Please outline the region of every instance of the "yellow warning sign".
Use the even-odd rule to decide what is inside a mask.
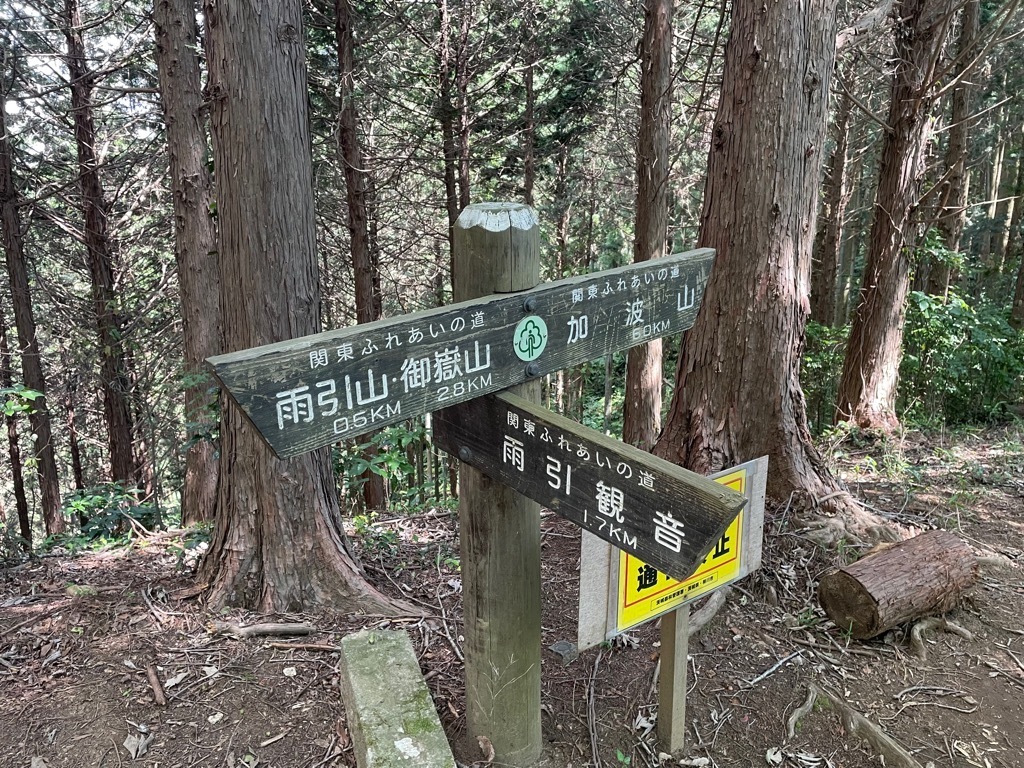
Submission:
[[[616,630],[620,632],[651,619],[737,579],[740,574],[744,511],[732,523],[692,576],[681,582],[666,575],[632,555],[620,550],[619,562]],[[748,471],[746,465],[714,480],[742,494],[747,493]]]

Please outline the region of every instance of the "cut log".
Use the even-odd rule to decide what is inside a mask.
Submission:
[[[817,599],[828,616],[841,630],[849,631],[854,638],[863,639],[874,637],[906,621],[946,612],[954,607],[964,592],[978,580],[978,565],[971,548],[957,537],[947,531],[931,531],[868,555],[855,563],[827,574],[820,580]]]

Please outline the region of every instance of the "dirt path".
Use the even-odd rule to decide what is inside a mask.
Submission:
[[[724,609],[690,644],[687,748],[683,766],[782,766],[856,768],[881,765],[876,753],[847,730],[836,707],[821,698],[787,736],[787,719],[805,702],[812,683],[860,712],[902,744],[922,767],[1024,767],[1024,443],[1019,429],[970,436],[910,436],[897,445],[839,446],[837,463],[856,495],[902,526],[950,529],[982,553],[1012,567],[985,566],[981,582],[949,617],[972,638],[938,630],[925,634],[926,659],[917,658],[903,629],[868,642],[849,642],[823,615],[811,597],[818,578],[835,559],[791,530],[768,538],[763,570],[732,591]],[[388,621],[323,614],[264,617],[234,611],[212,616],[189,593],[193,583],[171,538],[120,550],[47,558],[0,572],[0,768],[107,766],[209,766],[307,768],[354,765],[331,648],[343,634],[362,626],[385,626]],[[657,629],[648,625],[603,649],[589,650],[567,665],[554,652],[544,652],[544,728],[549,766],[657,766],[652,730],[656,713]],[[410,632],[448,735],[460,745],[465,740],[459,644],[460,587],[453,519],[444,512],[390,523],[362,540],[367,570],[382,587],[427,604],[433,618],[391,623]],[[544,646],[575,637],[579,544],[574,527],[548,515],[544,520]],[[310,637],[239,639],[209,632],[213,622],[302,621],[317,628]],[[784,510],[769,511],[766,529],[776,535]],[[157,705],[157,684],[167,704]]]

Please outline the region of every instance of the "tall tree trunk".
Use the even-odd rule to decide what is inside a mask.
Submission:
[[[980,0],[968,0],[961,15],[957,52],[958,67],[952,76],[959,79],[952,92],[951,125],[948,133],[945,159],[946,179],[937,226],[946,249],[951,252],[958,252],[966,220],[967,202],[970,180],[970,171],[967,165],[968,132],[971,122],[971,101],[973,86],[965,73],[974,58],[974,49],[980,22]],[[926,291],[931,295],[947,297],[951,277],[951,265],[947,262],[933,262],[931,262]]]
[[[1009,249],[1012,223],[1015,217],[1019,220],[1018,210],[1021,195],[1024,190],[1024,164],[1021,151],[1013,154],[1008,158],[1007,169],[1004,178],[1012,179],[1012,186],[1001,193],[1001,198],[997,210],[997,226],[993,241],[993,262],[996,274],[1002,274],[1010,263],[1011,254]],[[996,285],[1002,285],[1001,279]],[[1018,127],[1017,136],[1021,132]]]
[[[215,431],[217,402],[203,360],[221,351],[220,284],[216,228],[211,211],[214,203],[212,181],[207,161],[209,155],[205,107],[203,102],[195,0],[155,0],[153,12],[157,63],[167,138],[175,228],[175,250],[183,325],[185,376],[185,419],[190,432],[181,502],[182,524],[211,520],[216,506],[218,475],[217,449],[210,436]]]
[[[63,404],[64,408],[68,439],[72,468],[72,477],[75,489],[80,491],[85,489],[85,484],[77,422],[74,395],[75,387],[70,385],[66,387]]]
[[[25,486],[16,414],[5,414],[5,420],[11,469],[11,476],[21,539],[23,548],[27,553],[32,551],[32,535],[29,508]],[[0,311],[0,388],[11,388],[13,384],[13,366],[11,360],[11,353],[6,330],[6,319]],[[4,399],[0,399],[1,405]]]
[[[799,505],[854,513],[853,504],[824,465],[810,438],[799,374],[805,327],[809,313],[809,275],[828,114],[828,97],[834,62],[838,0],[784,0],[766,5],[755,0],[736,0],[725,55],[722,91],[712,135],[698,245],[716,248],[717,256],[695,325],[684,337],[667,423],[655,453],[704,474],[767,453],[771,463],[767,491],[772,498],[785,501],[794,494]]]
[[[1018,271],[1016,277],[1014,295],[1012,302],[1009,323],[1015,328],[1020,329],[1024,329],[1024,254],[1023,252],[1017,266]]]
[[[534,189],[536,170],[536,126],[535,111],[536,101],[534,77],[538,57],[536,39],[536,7],[535,0],[526,0],[523,7],[524,46],[524,69],[525,100],[523,120],[523,174],[524,202],[532,206],[534,202]]]
[[[353,15],[350,0],[335,0],[336,43],[338,52],[341,106],[339,120],[338,140],[345,180],[351,255],[354,278],[357,323],[365,323],[380,319],[382,312],[379,277],[379,258],[370,235],[368,189],[370,172],[360,146],[358,127],[358,115],[355,102]],[[363,475],[363,497],[367,510],[380,510],[386,508],[387,504],[383,477],[368,469]],[[377,452],[376,447],[371,445],[367,452],[367,459],[372,459]]]
[[[957,0],[903,0],[898,6],[898,25],[894,55],[896,67],[892,82],[890,107],[881,157],[879,181],[861,295],[849,336],[837,400],[836,420],[849,420],[861,428],[893,429],[898,423],[894,407],[901,358],[906,296],[909,288],[910,259],[914,244],[912,213],[918,202],[923,152],[927,141],[930,112],[934,93],[932,80],[939,55]]]
[[[96,132],[93,116],[92,94],[95,75],[88,69],[82,32],[82,21],[78,0],[65,0],[63,25],[67,46],[66,64],[69,72],[73,120],[79,167],[79,180],[85,227],[85,243],[87,250],[92,289],[92,297],[101,358],[100,372],[108,437],[111,479],[132,488],[138,478],[132,448],[132,420],[128,392],[130,387],[125,362],[121,320],[116,310],[117,300],[114,290],[113,256],[107,228],[108,208],[99,174],[99,162],[95,148]]]
[[[221,259],[221,306],[226,350],[233,351],[318,332],[320,295],[317,267],[302,9],[300,0],[207,0],[204,6],[208,36],[212,131],[216,173]],[[223,414],[220,480],[214,538],[202,566],[202,578],[210,584],[212,605],[235,604],[266,612],[299,610],[314,604],[329,604],[337,611],[395,612],[397,606],[369,585],[350,553],[343,529],[328,449],[321,449],[286,461],[276,458],[233,401],[227,398]]]
[[[13,173],[13,151],[6,125],[4,95],[0,92],[0,234],[3,240],[24,383],[26,387],[42,394],[34,402],[29,417],[33,435],[33,450],[40,491],[45,529],[48,535],[59,533],[64,530],[58,474],[55,458],[46,381],[43,373],[29,286],[28,270],[24,254],[22,224],[18,208],[18,196]]]
[[[814,261],[811,272],[811,292],[810,297],[811,319],[824,325],[831,326],[836,322],[836,291],[843,223],[852,188],[848,181],[847,169],[850,123],[853,107],[853,98],[847,89],[839,95],[839,104],[833,128],[834,147],[826,166],[822,207],[814,248]],[[852,72],[853,66],[848,66],[847,73]]]
[[[668,188],[670,153],[672,23],[673,0],[644,0],[644,27],[641,51],[640,115],[636,162],[637,191],[634,240],[634,263],[664,257],[667,239],[668,217]],[[662,341],[658,339],[630,349],[627,359],[623,441],[648,451],[654,447],[661,429],[662,385]]]
[[[454,73],[456,89],[458,125],[458,172],[457,176],[459,195],[459,212],[468,206],[471,200],[470,167],[470,144],[471,122],[469,112],[469,86],[471,78],[469,40],[474,7],[472,3],[459,3],[459,34],[455,54],[455,69]]]
[[[453,248],[454,226],[461,210],[459,203],[457,180],[457,155],[455,143],[455,120],[456,110],[453,103],[452,90],[451,22],[448,0],[437,0],[438,14],[438,98],[436,110],[441,133],[443,162],[443,174],[445,190],[445,207],[447,216],[448,252],[448,268],[449,278],[454,278]],[[443,284],[443,271],[438,263],[437,272],[437,281]],[[436,291],[440,299],[442,292],[438,286]]]

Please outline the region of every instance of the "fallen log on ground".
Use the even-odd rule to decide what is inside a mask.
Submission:
[[[889,546],[822,577],[818,589],[818,600],[828,617],[842,630],[859,639],[874,637],[904,622],[949,611],[978,579],[978,563],[971,548],[956,536],[946,531],[931,531],[908,540]]]

